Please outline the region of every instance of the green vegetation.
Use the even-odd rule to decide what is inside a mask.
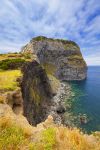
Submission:
[[[58,89],[60,85],[60,81],[54,76],[50,74],[47,75],[50,81],[50,85],[51,85],[53,91],[56,92]]]
[[[44,63],[43,66],[43,67],[46,71],[47,74],[54,75],[56,71],[56,66],[55,66],[52,64],[48,63]]]
[[[25,62],[25,60],[20,58],[15,58],[17,59],[7,59],[0,61],[0,69],[4,70],[13,69],[17,69],[21,67]]]
[[[16,80],[17,78],[21,76],[21,71],[19,70],[12,70],[8,71],[0,71],[0,91],[4,91],[13,90],[17,88],[18,86]]]
[[[78,60],[83,60],[83,59],[82,55],[72,55],[68,57],[68,60],[75,60],[73,59]]]
[[[91,135],[83,134],[82,132],[75,128],[74,129],[70,129],[66,127],[61,126],[57,127],[52,126],[52,127],[45,129],[42,130],[39,135],[37,141],[33,142],[35,143],[30,143],[29,146],[29,150],[99,150],[100,148],[100,134],[99,132]]]
[[[86,66],[86,64],[81,55],[72,55],[68,57],[68,64],[71,65],[76,68],[76,67],[80,68]]]
[[[31,86],[30,89],[30,97],[35,100],[36,100],[35,103],[37,106],[39,105],[42,99],[42,97],[37,88],[36,90],[35,88],[33,89]],[[36,80],[34,84],[33,82],[34,87],[36,87],[37,87],[36,83],[37,85],[36,81],[37,82]]]
[[[78,49],[79,51],[79,48],[77,44],[72,41],[66,41],[68,42],[64,43],[64,48],[65,50],[69,50],[73,48],[73,49],[77,51]]]
[[[44,145],[44,150],[52,150],[56,145],[56,130],[53,128],[49,128],[45,130],[44,130],[42,134],[42,141]]]
[[[46,64],[43,64],[43,68],[44,68],[50,81],[50,85],[51,85],[53,91],[56,92],[58,89],[60,84],[59,80],[55,77],[56,69],[56,67],[52,64],[48,63],[44,63]]]
[[[100,150],[100,132],[97,132],[90,135],[86,134],[83,134],[80,130],[76,128],[72,128],[64,127],[63,125],[59,126],[55,125],[51,119],[50,121],[50,118],[36,127],[33,127],[26,123],[21,115],[16,116],[16,115],[10,112],[12,110],[8,109],[10,110],[7,110],[7,114],[2,115],[2,109],[0,112],[0,150]],[[22,55],[23,54],[11,54],[3,55],[4,54],[0,55],[0,70],[1,68],[0,75],[0,92],[2,91],[7,92],[11,90],[14,90],[18,88],[18,83],[17,85],[16,79],[22,75],[20,70],[5,70],[8,69],[13,69],[20,68],[20,66],[24,63],[25,63],[26,59],[31,59],[30,55],[26,54]],[[55,71],[56,73],[56,68],[54,65],[50,64],[44,64],[43,66],[45,69],[50,81],[53,88],[57,90],[59,85],[59,81],[54,77]],[[30,85],[30,97],[31,95],[34,100],[37,100],[35,105],[39,105],[43,97],[41,93],[39,93],[39,89],[36,88],[39,81],[36,77],[31,85],[33,86],[34,84],[34,90]],[[72,56],[68,58],[70,63],[75,66],[76,65],[80,65],[78,66],[84,65],[85,61],[83,64],[80,64],[82,58],[83,57],[75,55],[77,56]],[[2,95],[0,95],[0,104],[1,102],[3,106],[4,105],[5,97]],[[44,37],[37,37],[37,40],[44,39],[46,38]],[[70,41],[61,40],[59,41],[65,42],[65,43]],[[69,43],[72,44],[72,42]]]
[[[25,53],[23,53],[23,55],[26,60],[30,60],[32,56],[32,54],[27,52]]]
[[[40,36],[33,38],[33,39],[37,41],[41,41],[47,39],[45,36]]]
[[[55,41],[62,42],[64,44],[73,46],[73,45],[79,48],[77,44],[73,41],[68,40],[64,39],[58,39],[48,38],[44,36],[39,36],[34,38],[31,40],[41,41],[46,40],[51,41]]]
[[[28,124],[26,124],[26,129],[25,127],[25,123],[20,118],[16,124],[13,121],[12,123],[13,118],[13,114],[11,115],[10,113],[10,119],[9,116],[1,117],[0,120],[0,150],[43,150],[100,150],[100,132],[96,132],[90,135],[86,134],[84,134],[79,130],[76,128],[70,128],[62,126],[63,125],[59,126],[55,125],[51,119],[50,118],[36,127],[34,127],[30,128],[28,132],[27,132],[27,128],[29,128]],[[17,125],[22,124],[21,128]],[[30,132],[29,134],[26,133]],[[19,117],[21,116],[16,116]],[[29,131],[31,130],[32,132]]]
[[[20,58],[24,59],[24,58],[23,54],[19,53],[10,53],[6,54],[0,54],[0,61],[7,59],[11,59]]]
[[[21,149],[22,145],[24,144],[25,146],[25,142],[26,142],[24,134],[22,129],[14,125],[9,125],[11,126],[1,126],[0,129],[0,150],[17,150]]]
[[[73,66],[73,68],[77,68],[78,67],[79,68],[87,66],[86,65],[85,61],[77,60],[70,60],[69,59],[68,64]]]
[[[36,143],[30,143],[29,146],[29,150],[56,150],[56,132],[55,128],[51,128],[53,127],[45,129],[40,133],[40,141]]]

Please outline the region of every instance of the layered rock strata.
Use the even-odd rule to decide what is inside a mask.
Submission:
[[[64,40],[58,39],[53,39],[44,37],[40,36],[42,37],[37,37],[32,39],[27,45],[22,48],[22,52],[28,52],[36,55],[37,56],[37,60],[39,60],[41,65],[43,65],[45,69],[49,68],[53,70],[53,73],[58,79],[63,80],[82,80],[86,78],[87,74],[87,67],[84,59],[83,58],[79,47],[75,42],[71,41]]]

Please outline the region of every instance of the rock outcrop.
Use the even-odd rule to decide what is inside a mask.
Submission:
[[[22,52],[28,52],[36,55],[38,59],[38,60],[43,67],[44,67],[47,72],[49,67],[50,72],[52,70],[53,75],[55,75],[58,79],[63,80],[82,80],[86,78],[87,74],[87,67],[85,62],[83,58],[79,47],[75,42],[71,41],[57,39],[53,39],[40,36],[32,39],[29,44],[28,44],[22,48]]]
[[[30,124],[35,125],[42,121],[46,119],[47,116],[46,115],[49,108],[51,101],[49,100],[53,97],[53,93],[50,85],[49,80],[46,73],[44,69],[42,69],[42,68],[38,62],[34,61],[32,62],[31,62],[23,68],[23,74],[24,72],[22,83],[22,92],[23,100],[24,114],[27,118]]]
[[[28,64],[22,69],[23,73],[22,87],[23,105],[24,115],[28,120],[30,124],[35,125],[43,121],[47,118],[48,115],[52,115],[53,119],[54,119],[55,123],[60,124],[64,123],[65,124],[66,124],[63,116],[66,110],[64,100],[69,98],[70,94],[71,95],[70,87],[66,82],[65,84],[61,82],[54,77],[52,75],[48,76],[43,68],[38,62],[34,61]]]

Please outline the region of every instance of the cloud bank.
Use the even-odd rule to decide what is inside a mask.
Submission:
[[[28,43],[31,38],[35,36],[43,35],[49,37],[68,39],[73,40],[79,44],[81,48],[83,54],[86,60],[89,65],[100,65],[100,60],[99,62],[100,54],[100,9],[99,0],[45,0],[1,0],[0,3],[0,52],[16,51],[20,51],[20,49],[24,44]]]

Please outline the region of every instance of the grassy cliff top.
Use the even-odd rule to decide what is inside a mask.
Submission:
[[[38,41],[42,41],[46,40],[51,41],[56,41],[54,42],[58,41],[56,42],[62,42],[64,44],[70,44],[79,48],[78,43],[77,45],[74,41],[63,39],[58,39],[52,38],[48,38],[44,36],[39,36],[32,38],[31,43],[33,40]]]
[[[21,71],[19,70],[10,70],[8,71],[0,71],[0,90],[3,91],[15,90],[18,86],[16,80],[17,78],[21,76]]]
[[[2,61],[8,59],[23,59],[27,61],[31,59],[31,55],[28,53],[9,53],[5,54],[0,54],[0,61]]]

